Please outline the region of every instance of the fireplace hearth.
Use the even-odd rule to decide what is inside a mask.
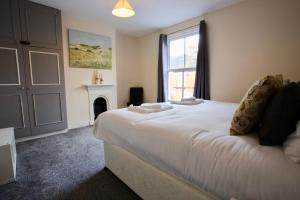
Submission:
[[[100,114],[106,111],[107,111],[107,104],[106,100],[102,97],[100,97],[96,99],[93,104],[94,110],[94,119],[95,121],[98,116]]]

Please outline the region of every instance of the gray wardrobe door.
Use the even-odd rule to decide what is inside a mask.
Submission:
[[[29,114],[30,114],[32,135],[34,135],[66,129],[67,127],[65,94],[64,77],[64,70],[61,50],[52,50],[43,48],[25,47],[24,50],[24,58],[25,62],[27,90]]]
[[[25,78],[24,73],[24,68],[22,56],[22,49],[16,45],[6,45],[0,44],[0,108],[0,128],[15,127],[15,136],[18,138],[28,136],[30,135],[30,122],[28,112]]]
[[[30,46],[49,48],[58,49],[62,49],[62,40],[61,13],[59,10],[42,5],[32,2],[23,0],[25,1],[20,1],[20,7],[22,30],[22,40],[30,42]]]
[[[19,11],[18,0],[1,0],[0,5],[0,25],[1,29],[0,30],[0,43],[5,44],[18,44],[20,39],[21,39],[20,25],[19,20]]]

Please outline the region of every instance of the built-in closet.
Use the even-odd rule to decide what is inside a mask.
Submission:
[[[61,14],[59,10],[25,0],[1,0],[0,3],[0,128],[11,127],[15,127],[15,136],[18,138],[32,136],[66,129],[67,125],[65,95],[64,70],[63,64]]]

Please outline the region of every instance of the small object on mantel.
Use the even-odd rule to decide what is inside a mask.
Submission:
[[[16,149],[15,145],[14,128],[7,128],[3,129],[0,129],[0,170],[0,185],[1,185],[12,182],[16,180]]]
[[[104,80],[103,81],[102,73],[98,70],[96,71],[95,72],[95,84],[98,85],[102,84]]]

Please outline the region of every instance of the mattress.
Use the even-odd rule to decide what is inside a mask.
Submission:
[[[184,179],[197,187],[201,188],[222,199],[228,199],[233,197],[239,199],[300,199],[300,165],[292,162],[285,156],[281,147],[269,147],[259,145],[257,137],[253,134],[246,136],[229,136],[229,128],[231,119],[237,104],[209,101],[202,104],[189,106],[176,105],[172,110],[148,114],[131,112],[126,109],[113,110],[100,115],[94,124],[94,133],[96,137],[106,142],[123,148],[145,161],[166,172]]]

